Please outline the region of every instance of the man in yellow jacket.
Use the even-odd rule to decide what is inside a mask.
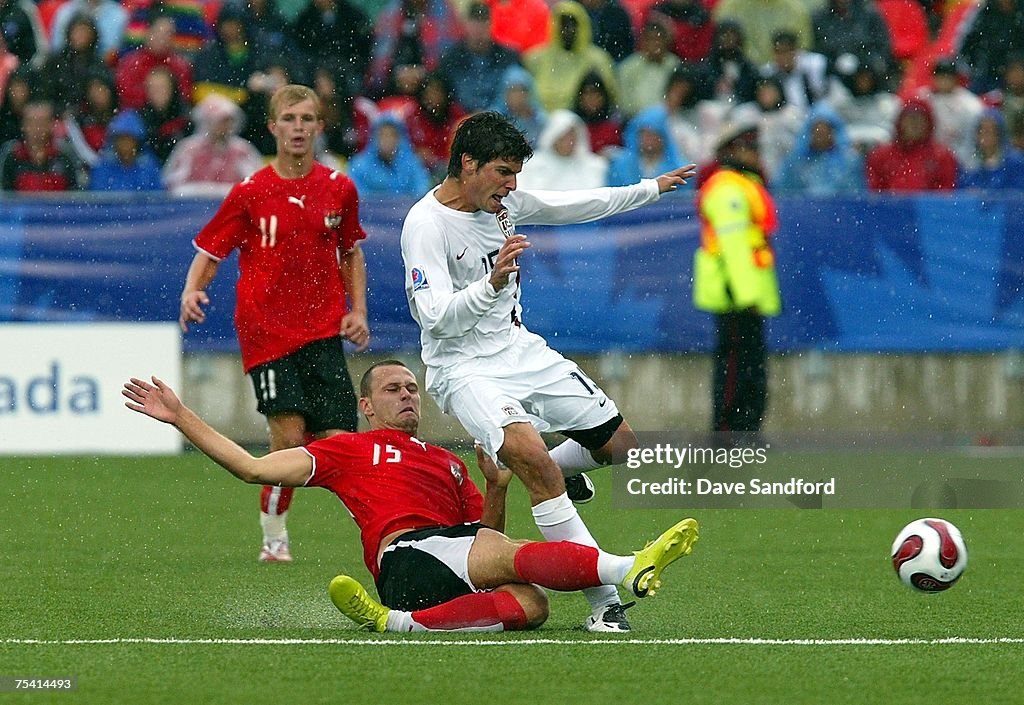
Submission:
[[[782,308],[770,238],[777,225],[776,209],[761,177],[756,123],[747,121],[726,122],[718,140],[716,169],[699,188],[697,195],[698,210],[701,221],[701,245],[694,258],[694,303],[697,308],[715,314],[716,322],[713,387],[713,431],[725,434],[760,432],[767,401],[767,354],[764,331],[764,317],[778,315]]]

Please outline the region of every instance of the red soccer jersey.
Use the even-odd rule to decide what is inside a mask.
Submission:
[[[396,530],[458,525],[481,520],[483,499],[462,461],[448,450],[425,443],[399,430],[386,429],[359,433],[340,434],[306,445],[305,450],[314,458],[314,471],[305,486],[325,487],[339,497],[360,528],[366,565],[376,580],[379,571],[376,559],[381,539]]]
[[[235,249],[239,250],[240,277],[237,283],[235,321],[245,372],[256,366],[289,355],[308,343],[340,334],[341,320],[346,311],[345,292],[338,265],[338,252],[346,253],[366,235],[359,222],[357,191],[351,179],[317,163],[309,175],[296,179],[284,179],[269,165],[235,186],[210,222],[199,232],[194,243],[197,248],[221,261]]]

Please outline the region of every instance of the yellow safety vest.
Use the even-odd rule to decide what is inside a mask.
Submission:
[[[701,220],[701,247],[695,252],[693,301],[698,309],[716,313],[753,309],[763,316],[777,316],[781,311],[781,298],[774,263],[774,253],[768,238],[777,225],[775,206],[769,194],[754,176],[723,168],[711,176],[698,192],[698,209]]]

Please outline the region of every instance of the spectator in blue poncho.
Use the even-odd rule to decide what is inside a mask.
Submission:
[[[93,191],[122,192],[136,192],[162,190],[160,166],[155,156],[144,148],[145,128],[141,118],[135,111],[124,111],[117,114],[108,125],[104,147],[97,162],[92,168],[89,188]]]
[[[790,152],[785,158],[772,184],[775,193],[798,193],[817,196],[823,196],[866,190],[863,159],[851,142],[846,125],[838,113],[825,103],[820,103],[812,108]]]
[[[496,102],[489,108],[510,119],[526,136],[531,146],[536,148],[541,133],[547,121],[547,115],[540,103],[533,77],[527,70],[518,65],[514,65],[505,70]]]
[[[430,184],[427,168],[412,148],[404,123],[395,115],[385,112],[379,115],[372,125],[366,147],[351,159],[348,171],[361,196],[371,195],[398,194],[419,196],[429,188]]]
[[[1007,127],[1002,113],[997,108],[987,108],[978,118],[974,131],[973,150],[960,166],[957,182],[959,189],[977,189],[992,190],[1007,189],[1020,190],[1024,189],[1024,155],[1010,145]]]
[[[503,72],[509,67],[520,63],[517,51],[494,42],[492,33],[491,14],[488,4],[479,0],[474,0],[468,7],[464,21],[465,36],[442,56],[438,70],[448,81],[455,101],[468,111],[473,112],[487,109],[495,100],[499,91]]]
[[[626,127],[623,148],[617,152],[610,164],[608,180],[608,186],[616,186],[633,184],[644,178],[654,178],[676,167],[672,166],[687,163],[685,156],[679,154],[669,129],[667,108],[662,105],[648,107],[636,114]]]

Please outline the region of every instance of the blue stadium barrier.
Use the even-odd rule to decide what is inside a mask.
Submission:
[[[781,228],[775,238],[785,310],[769,327],[773,350],[809,349],[849,352],[986,351],[1024,347],[1024,200],[1018,195],[956,193],[823,199],[779,198]],[[217,209],[217,201],[148,196],[135,198],[79,197],[0,200],[0,321],[175,321],[183,278],[194,252],[189,241]],[[524,322],[568,354],[609,350],[680,352],[709,350],[712,318],[692,308],[690,278],[699,229],[691,192],[668,195],[660,203],[595,224],[566,227],[522,227],[534,245],[523,261]],[[365,200],[362,208],[369,279],[369,305],[375,352],[418,350],[418,332],[407,311],[398,236],[409,199]],[[208,321],[185,335],[185,351],[236,351],[232,320],[236,257],[224,263],[212,287]]]

